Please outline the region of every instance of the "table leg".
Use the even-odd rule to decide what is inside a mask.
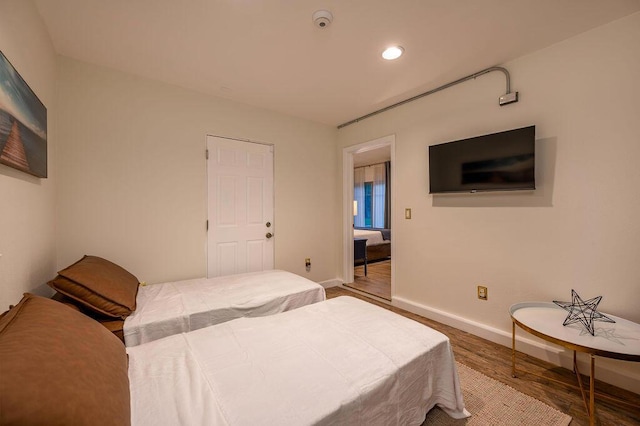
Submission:
[[[590,405],[589,409],[590,425],[591,426],[595,425],[595,356],[590,354]]]
[[[516,326],[515,321],[512,321],[512,377],[515,378],[517,377],[516,373],[515,354],[515,330]]]
[[[588,400],[585,391],[580,372],[578,367],[576,351],[574,349],[573,354],[573,366],[574,372],[576,375],[577,380],[585,408],[586,412],[588,413],[590,412],[589,407]]]
[[[589,394],[588,400],[578,367],[577,360],[576,351],[574,351],[573,359],[574,369],[578,382],[585,408],[589,417],[589,426],[595,426],[595,356],[590,353],[590,371]]]

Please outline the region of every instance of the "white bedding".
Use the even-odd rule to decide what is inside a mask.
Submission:
[[[353,229],[354,237],[359,238],[367,238],[366,244],[367,246],[384,243],[384,240],[381,231],[375,230],[371,230]]]
[[[259,316],[270,315],[297,308],[309,304],[325,300],[325,292],[322,286],[301,276],[281,270],[266,271],[205,279],[206,278],[157,284],[140,287],[137,296],[137,309],[125,319],[123,331],[126,346],[134,346],[168,336],[201,328],[246,316]]]
[[[399,425],[420,424],[428,411],[437,404],[454,418],[467,418],[450,343],[446,336],[417,322],[352,297],[340,297],[269,317],[243,318],[192,332],[173,336],[143,345],[128,348],[131,397],[132,425],[344,425]]]

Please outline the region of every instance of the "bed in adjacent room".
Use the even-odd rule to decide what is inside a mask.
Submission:
[[[96,256],[84,256],[81,260],[60,271],[58,276],[48,284],[61,294],[56,299],[80,308],[82,312],[101,322],[125,342],[127,346],[134,346],[174,334],[183,333],[245,316],[257,316],[270,315],[325,300],[325,289],[315,282],[286,271],[274,270],[205,279],[197,279],[149,285],[139,285],[138,279],[120,266]]]
[[[96,322],[76,311],[49,299],[27,295],[0,322],[0,397],[3,404],[2,421],[19,424],[129,425],[154,425],[200,424],[223,425],[288,424],[418,425],[422,423],[428,410],[437,405],[454,418],[467,417],[451,347],[446,336],[419,323],[358,299],[341,297],[267,317],[243,318],[125,349],[121,342]],[[53,328],[42,324],[57,324]]]
[[[386,259],[391,256],[391,229],[365,228],[354,228],[353,232],[354,234],[354,238],[367,238],[366,244],[367,260],[369,262]]]

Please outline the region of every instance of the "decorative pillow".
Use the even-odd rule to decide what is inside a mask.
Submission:
[[[130,402],[127,355],[123,344],[104,327],[90,318],[56,301],[25,293],[22,300],[5,315],[0,320],[0,424],[31,425],[130,425]]]
[[[74,300],[58,292],[57,292],[50,298],[64,304],[69,307],[90,316],[92,316],[88,314],[96,314],[92,311],[90,312],[83,310],[84,307]]]
[[[80,303],[84,306],[96,312],[110,317],[124,319],[136,309],[136,299],[139,283],[136,277],[121,267],[107,260],[94,256],[85,255],[82,259],[70,266],[58,272],[58,276],[48,283],[53,288],[62,294]]]

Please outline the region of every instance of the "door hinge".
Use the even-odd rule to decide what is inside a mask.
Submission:
[[[209,222],[210,221],[206,220],[206,231],[208,231],[209,227]]]
[[[205,151],[205,156],[208,161],[209,158],[209,151],[207,148]]]

